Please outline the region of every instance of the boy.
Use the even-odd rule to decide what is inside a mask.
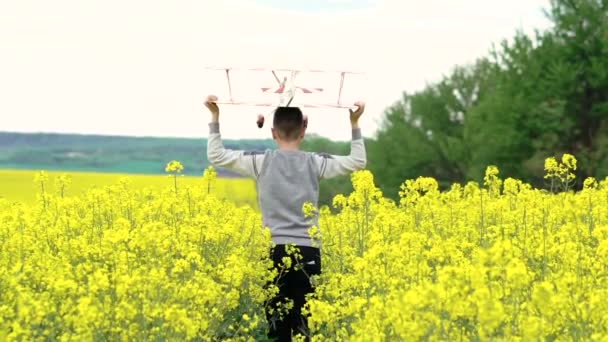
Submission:
[[[267,316],[270,327],[269,337],[284,341],[290,341],[292,335],[301,334],[308,337],[307,319],[301,312],[307,294],[315,291],[308,276],[321,274],[320,243],[311,238],[308,231],[313,225],[318,225],[318,219],[315,215],[312,221],[304,216],[303,209],[304,203],[309,202],[317,207],[319,192],[319,180],[347,174],[366,168],[366,152],[358,121],[364,110],[364,103],[360,102],[354,103],[358,107],[356,111],[349,110],[352,132],[351,151],[349,156],[337,156],[305,152],[299,149],[305,134],[307,121],[298,107],[278,107],[274,113],[272,135],[278,146],[278,150],[268,150],[264,152],[241,151],[225,149],[222,143],[219,128],[219,110],[216,96],[210,94],[204,104],[210,111],[212,116],[208,141],[207,157],[214,166],[227,168],[246,176],[256,179],[259,205],[262,212],[263,225],[270,229],[274,247],[270,253],[276,269],[281,267],[283,257],[288,256],[285,246],[291,244],[297,247],[297,253],[303,257],[298,260],[292,258],[292,267],[286,273],[282,272],[276,281],[279,288],[279,295],[271,300],[270,307],[276,308],[277,303],[292,300],[294,305],[289,315],[279,318],[267,310]],[[292,269],[297,262],[302,269]]]

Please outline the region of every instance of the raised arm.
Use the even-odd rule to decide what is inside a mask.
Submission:
[[[219,114],[219,108],[216,102],[218,97],[211,95],[205,100],[205,106],[211,111],[211,121],[209,124],[209,133],[207,149],[207,158],[212,165],[218,167],[223,167],[248,177],[257,178],[264,158],[263,152],[259,152],[239,150],[226,149],[223,144],[220,133]]]
[[[357,102],[358,109],[355,111],[350,110],[350,117],[352,133],[351,148],[350,154],[346,156],[342,156],[325,154],[319,154],[316,156],[319,167],[319,178],[326,179],[348,174],[365,168],[367,163],[365,146],[358,120],[363,113],[365,105],[363,102]]]

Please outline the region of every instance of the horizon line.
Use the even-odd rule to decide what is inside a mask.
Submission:
[[[117,138],[154,139],[180,139],[185,140],[208,139],[208,136],[182,136],[138,135],[114,134],[91,133],[73,132],[63,132],[41,131],[9,131],[0,129],[0,134],[6,133],[7,134],[34,135],[71,135],[80,136]],[[222,138],[223,141],[239,141],[243,140],[256,141],[261,141],[274,140],[270,137],[266,138]],[[306,136],[325,139],[336,142],[348,142],[348,140],[340,140],[332,139],[326,136],[321,135],[317,133],[310,133]]]

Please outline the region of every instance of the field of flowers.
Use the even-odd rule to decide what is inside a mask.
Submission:
[[[61,180],[66,177],[66,172],[60,171],[48,171],[49,180],[46,186],[52,190],[64,186],[68,186],[70,196],[78,196],[93,188],[101,188],[117,184],[121,179],[128,178],[132,187],[142,190],[147,189],[159,192],[169,184],[165,175],[107,173],[87,172],[69,172],[69,184],[60,184]],[[18,201],[28,204],[33,204],[36,200],[36,195],[39,191],[39,185],[32,181],[38,171],[26,170],[0,169],[0,198],[4,198],[10,201]],[[255,185],[253,180],[241,178],[219,178],[214,184],[214,194],[221,198],[228,198],[238,205],[247,204],[257,209],[257,203]],[[194,186],[201,183],[200,177],[180,175],[179,184],[186,186]]]
[[[571,191],[577,160],[566,154],[559,160],[549,158],[546,163],[548,189],[536,189],[513,178],[501,179],[498,168],[489,166],[484,183],[455,184],[448,191],[440,191],[435,179],[422,177],[404,182],[398,203],[384,198],[374,184],[373,175],[366,170],[352,174],[354,193],[336,196],[332,208],[303,206],[305,213],[319,212],[321,225],[310,233],[322,235],[323,274],[315,280],[318,289],[310,302],[312,340],[385,341],[414,340],[608,340],[608,180],[585,179],[583,191]],[[36,179],[39,190],[37,203],[29,205],[0,200],[0,340],[251,340],[264,340],[266,324],[264,316],[265,301],[274,288],[265,285],[273,276],[267,254],[271,239],[256,210],[217,198],[213,193],[214,169],[208,169],[198,185],[180,185],[178,176],[162,191],[145,191],[131,185],[127,180],[74,197],[44,188],[48,176],[40,173]],[[166,170],[178,174],[180,164],[172,162]]]

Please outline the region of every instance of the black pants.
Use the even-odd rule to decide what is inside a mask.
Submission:
[[[310,293],[314,292],[314,287],[310,280],[310,276],[321,274],[321,257],[319,248],[303,246],[297,246],[297,252],[302,258],[298,260],[294,255],[288,255],[284,245],[276,245],[271,252],[271,257],[274,263],[274,266],[278,273],[273,283],[279,287],[279,293],[266,304],[266,314],[268,322],[270,326],[268,337],[277,341],[291,341],[291,336],[301,334],[306,337],[309,342],[309,330],[306,316],[302,314],[301,310],[305,303],[305,296]],[[293,306],[291,310],[286,313],[282,310],[278,311],[276,305],[288,302],[289,300],[293,301]],[[282,259],[287,256],[291,258],[291,267],[286,269]],[[269,312],[271,308],[275,309],[273,313]]]

